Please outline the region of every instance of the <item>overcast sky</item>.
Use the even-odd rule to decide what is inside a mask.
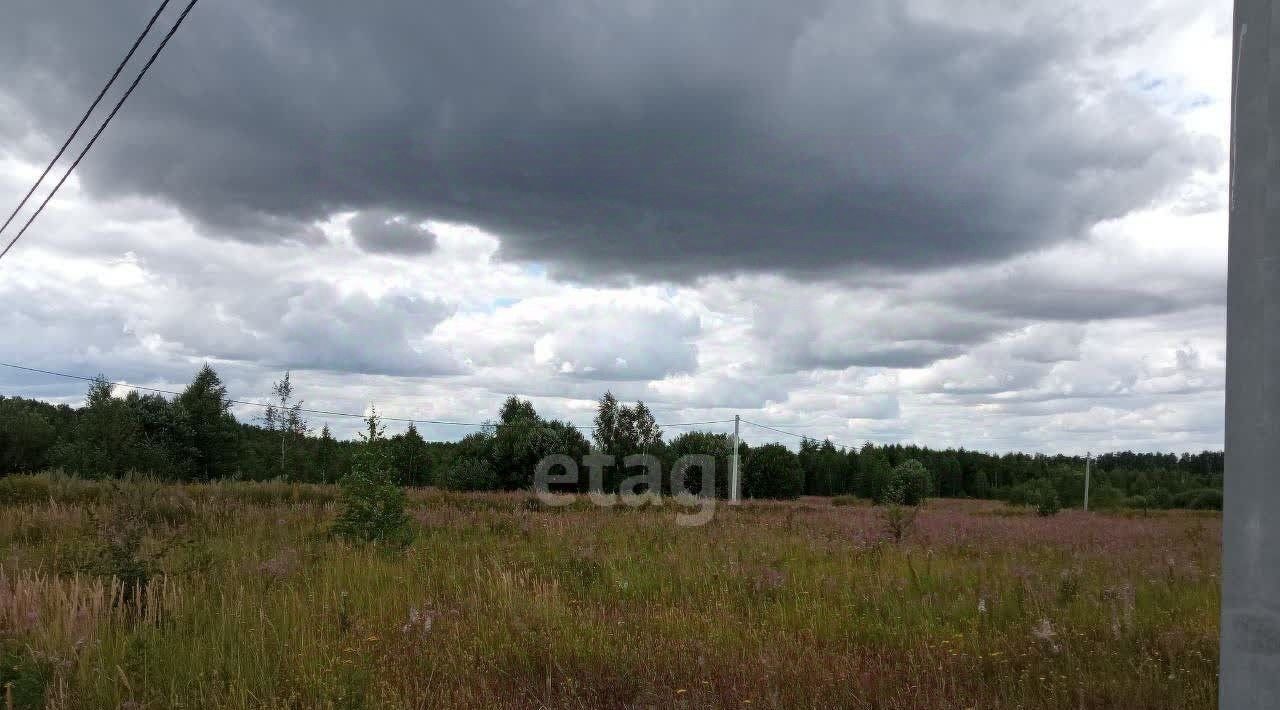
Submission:
[[[0,264],[0,360],[164,388],[180,388],[206,359],[222,373],[234,398],[263,399],[286,368],[308,407],[431,419],[486,420],[509,393],[531,398],[541,413],[587,424],[602,391],[648,402],[662,422],[742,417],[850,444],[902,441],[1003,451],[1193,450],[1222,447],[1231,7],[1225,0],[1101,2],[521,0],[355,3],[345,0],[208,0],[199,4],[129,103],[33,228]],[[155,0],[8,0],[0,45],[0,194],[4,212],[24,193],[154,9]],[[79,403],[85,384],[0,368],[0,393]],[[467,430],[432,425],[428,437],[455,438]],[[332,419],[334,433],[349,434],[359,423]],[[778,435],[745,430],[750,442]]]

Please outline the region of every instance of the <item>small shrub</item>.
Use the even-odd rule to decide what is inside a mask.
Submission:
[[[1208,488],[1185,491],[1174,496],[1171,502],[1171,507],[1196,510],[1221,510],[1223,501],[1221,490]]]
[[[1103,484],[1098,486],[1095,490],[1091,492],[1089,502],[1091,508],[1102,509],[1119,507],[1123,504],[1124,495],[1121,490],[1109,484]]]
[[[1036,508],[1037,513],[1043,516],[1052,516],[1061,510],[1061,500],[1057,490],[1049,480],[1041,478],[1025,482],[1009,489],[1005,494],[1005,499],[1010,505],[1019,506],[1030,506]]]
[[[389,456],[377,440],[366,443],[354,458],[351,471],[340,480],[340,499],[341,511],[332,528],[337,535],[361,542],[375,542],[406,546],[412,535],[406,510],[404,491],[395,483],[396,474]]]
[[[9,505],[45,503],[50,499],[51,491],[49,478],[23,475],[15,475],[0,478],[0,504]]]
[[[894,470],[895,482],[901,487],[902,493],[901,503],[908,506],[916,506],[922,504],[927,497],[932,493],[932,483],[928,472],[918,460],[910,459],[898,465]]]
[[[459,459],[442,472],[440,483],[442,487],[450,490],[471,491],[492,490],[498,488],[498,481],[496,473],[490,464],[482,459],[468,457]]]
[[[195,515],[188,500],[164,496],[161,486],[148,480],[134,479],[126,482],[110,482],[111,503],[102,515],[91,511],[90,516],[95,536],[87,551],[90,555],[79,562],[79,571],[103,578],[115,578],[124,586],[124,602],[131,604],[137,601],[140,592],[160,570],[160,560],[175,542],[172,529],[183,525]]]
[[[520,508],[529,512],[539,512],[543,510],[544,506],[541,500],[536,496],[531,495],[525,498],[522,502]]]
[[[1047,481],[1042,479],[1041,484],[1037,486],[1035,501],[1036,509],[1039,516],[1046,517],[1054,515],[1060,511],[1061,507],[1061,503],[1057,490]]]
[[[882,490],[883,504],[877,514],[885,533],[896,543],[902,542],[910,533],[914,527],[917,513],[917,508],[913,505],[905,505],[906,495],[905,478],[896,477]]]
[[[1152,508],[1167,509],[1172,507],[1173,497],[1171,493],[1166,489],[1162,487],[1155,487],[1148,491],[1146,495]]]
[[[878,505],[899,505],[916,506],[922,504],[932,491],[932,483],[928,472],[920,462],[914,459],[910,459],[901,463],[890,472],[888,479],[874,493],[873,502]]]
[[[1153,507],[1150,498],[1144,495],[1136,495],[1125,498],[1122,502],[1122,507],[1138,510],[1147,510]]]
[[[10,708],[42,708],[46,706],[46,690],[53,678],[53,670],[47,661],[42,661],[23,644],[11,638],[0,642],[0,693],[6,693],[6,702],[11,701]]]

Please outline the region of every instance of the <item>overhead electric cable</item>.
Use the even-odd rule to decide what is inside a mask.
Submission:
[[[32,224],[69,177],[119,111],[191,11],[199,0],[190,0],[178,18],[108,115],[59,180],[18,232],[0,252],[0,260],[4,257]]]
[[[473,422],[380,416],[381,421],[434,425],[480,427],[491,427],[502,426],[502,422]],[[0,361],[0,366],[29,372],[95,383],[99,378],[31,367]],[[108,380],[106,383],[112,386],[174,396],[180,396],[180,392],[158,388],[136,385]],[[366,419],[368,415],[361,413],[343,412],[317,409],[299,408],[300,412],[317,415]],[[731,422],[734,420],[715,420],[699,422],[658,423],[658,426],[678,427]],[[228,399],[228,403],[263,408],[275,406],[270,404],[244,400]],[[594,430],[594,425],[577,425],[569,424],[573,429]]]
[[[26,193],[0,227],[0,234],[7,228],[57,162],[62,157],[69,146],[137,50],[171,0],[164,0],[147,23],[142,32],[135,40],[124,57],[79,120],[59,149]]]

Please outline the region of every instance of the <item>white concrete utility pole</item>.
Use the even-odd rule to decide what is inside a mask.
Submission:
[[[731,467],[729,484],[730,488],[729,495],[731,504],[740,502],[739,448],[740,424],[740,415],[735,415],[734,424],[733,446]]]
[[[1280,114],[1280,2],[1273,0],[1235,0],[1230,165],[1226,396],[1222,595],[1219,705],[1225,709],[1280,708]]]
[[[1087,512],[1089,508],[1089,500],[1090,478],[1091,468],[1090,464],[1091,460],[1091,452],[1087,452],[1086,457],[1086,465],[1084,487],[1084,496],[1083,500],[1084,506],[1084,511]]]

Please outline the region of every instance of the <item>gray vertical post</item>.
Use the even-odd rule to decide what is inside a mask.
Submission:
[[[1091,467],[1091,452],[1087,452],[1086,457],[1086,465],[1084,487],[1084,496],[1083,500],[1084,506],[1084,511],[1087,512],[1089,508],[1089,496]]]
[[[738,503],[740,500],[739,448],[740,415],[735,415],[731,472],[730,479],[730,503]]]
[[[1280,120],[1280,4],[1271,0],[1235,0],[1229,216],[1225,470],[1220,675],[1219,703],[1222,708],[1280,708],[1280,479],[1275,468],[1280,460],[1280,280]]]

